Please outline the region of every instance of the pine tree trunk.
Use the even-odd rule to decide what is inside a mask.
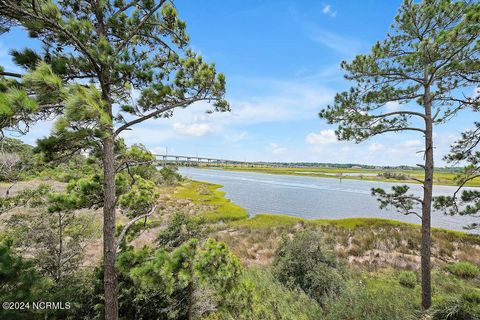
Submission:
[[[104,206],[103,210],[104,218],[103,234],[104,246],[104,282],[105,304],[105,320],[118,320],[117,282],[117,277],[115,265],[116,259],[115,214],[115,178],[114,155],[114,145],[113,130],[111,130],[110,135],[104,139],[103,165],[104,175]]]
[[[424,189],[422,211],[421,242],[421,269],[422,301],[422,307],[425,311],[431,307],[431,210],[433,186],[433,173],[434,169],[433,152],[433,129],[429,88],[426,88],[424,97],[425,117],[425,159],[424,168],[425,174],[423,188]]]
[[[58,213],[59,233],[59,248],[58,252],[57,269],[56,280],[59,281],[61,280],[62,265],[63,257],[63,222],[62,211]]]

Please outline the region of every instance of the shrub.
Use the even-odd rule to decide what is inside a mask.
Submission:
[[[383,172],[385,173],[381,173],[377,175],[386,179],[406,180],[410,177],[409,176],[403,173],[387,172]]]
[[[416,286],[417,282],[417,280],[416,273],[411,271],[401,271],[398,278],[399,279],[399,283],[403,286],[409,288],[413,288]]]
[[[451,298],[445,299],[436,305],[432,309],[432,320],[476,320],[480,319],[480,289],[475,289],[464,294],[460,296]]]
[[[300,288],[308,295],[320,303],[326,297],[338,294],[344,288],[344,279],[342,270],[335,255],[332,251],[327,251],[322,248],[322,242],[318,233],[310,231],[303,231],[298,233],[290,240],[285,236],[277,251],[273,264],[274,273],[280,282],[291,288]]]
[[[177,168],[175,167],[169,166],[165,166],[159,171],[162,179],[162,182],[167,185],[175,185],[182,181],[183,177],[177,172]]]
[[[52,283],[45,278],[36,270],[32,261],[23,258],[14,253],[12,249],[12,240],[8,239],[0,241],[0,298],[1,302],[32,301],[43,299],[44,292],[48,292]],[[39,314],[44,312],[40,310],[31,310],[27,308],[23,310],[19,310],[4,308],[0,312],[0,319],[27,319],[44,318]]]
[[[146,247],[140,250],[127,250],[119,254],[117,265],[119,269],[119,313],[121,319],[209,319],[251,319],[252,292],[250,284],[243,280],[243,269],[237,257],[233,255],[225,244],[211,239],[201,243],[196,239],[191,239],[169,252],[163,249],[156,250]],[[97,291],[101,292],[102,288],[97,286]]]
[[[157,238],[157,242],[160,247],[165,249],[170,250],[177,247],[186,242],[190,239],[195,238],[202,238],[205,233],[204,229],[202,225],[203,221],[200,219],[195,219],[183,212],[176,212],[173,216],[169,222],[167,228],[159,233]]]
[[[480,289],[473,289],[475,290],[471,290],[466,293],[463,294],[463,297],[465,301],[473,303],[480,305]]]
[[[252,308],[253,312],[251,319],[274,320],[300,320],[317,319],[321,311],[319,304],[314,300],[305,294],[302,290],[296,289],[290,289],[283,285],[275,278],[270,269],[263,269],[253,268],[246,271],[245,278],[253,284],[253,289],[254,295]]]
[[[401,320],[420,319],[416,313],[418,308],[415,291],[400,286],[397,282],[376,278],[369,278],[358,281],[351,281],[343,292],[338,296],[326,299],[324,306],[324,317],[320,319],[332,320],[343,319],[394,320]]]
[[[459,262],[447,265],[446,268],[449,272],[456,276],[463,278],[474,278],[480,274],[480,269],[475,265],[469,262],[463,261],[465,262]]]

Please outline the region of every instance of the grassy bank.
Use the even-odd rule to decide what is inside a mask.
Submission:
[[[215,169],[250,172],[256,172],[270,174],[290,175],[340,179],[357,180],[378,181],[383,182],[406,183],[419,183],[416,179],[423,179],[423,172],[420,170],[395,170],[361,169],[339,168],[306,168],[284,167],[245,167],[232,165],[224,167],[215,167]],[[448,185],[452,186],[456,185],[455,180],[455,173],[438,170],[434,175],[434,184],[439,185]],[[405,178],[400,179],[396,178],[387,178],[379,174],[387,173],[405,176]],[[466,186],[475,187],[480,186],[480,177],[466,184]]]
[[[275,214],[259,214],[248,219],[244,210],[224,197],[224,193],[217,189],[222,186],[195,181],[186,181],[173,192],[174,200],[191,202],[195,207],[195,214],[208,217],[208,236],[226,243],[230,249],[242,262],[246,269],[243,277],[248,280],[255,295],[252,303],[259,319],[417,319],[421,319],[420,294],[420,226],[393,220],[373,218],[354,218],[335,220],[309,220],[298,217]],[[474,306],[480,299],[480,279],[478,268],[480,264],[480,236],[461,232],[432,229],[432,275],[434,310],[451,310],[462,307],[465,302]],[[345,265],[344,284],[341,293],[319,304],[304,292],[281,284],[274,274],[275,267],[273,263],[282,240],[304,231],[312,231],[320,233],[324,248],[330,248]]]
[[[195,206],[192,212],[206,220],[212,227],[212,235],[219,240],[226,242],[246,265],[268,265],[271,261],[275,251],[282,236],[303,229],[311,229],[320,230],[327,242],[334,244],[338,255],[346,259],[353,264],[365,266],[369,268],[385,267],[418,268],[420,244],[420,226],[393,220],[374,218],[352,218],[336,220],[332,219],[309,220],[293,216],[273,214],[259,214],[250,218],[244,209],[224,197],[224,192],[217,190],[222,186],[198,181],[186,181],[176,188],[171,196],[178,201],[186,201]],[[433,261],[438,265],[444,263],[465,260],[473,263],[480,264],[480,236],[462,232],[439,229],[432,229],[433,244],[432,249]]]
[[[201,215],[207,222],[230,221],[242,219],[245,219],[249,216],[245,209],[235,204],[225,197],[225,192],[217,190],[223,186],[214,184],[195,181],[187,181],[175,190],[173,197],[177,199],[188,199],[194,204],[202,206],[203,208]]]
[[[414,269],[418,268],[420,259],[419,255],[421,239],[420,226],[392,220],[372,218],[353,218],[337,220],[308,220],[296,217],[282,215],[260,214],[250,218],[227,223],[231,230],[224,230],[219,233],[221,240],[227,242],[239,256],[244,257],[244,261],[250,265],[258,264],[263,265],[268,264],[273,256],[279,242],[283,235],[306,229],[321,231],[326,242],[333,244],[338,255],[346,259],[353,264],[364,266],[368,268],[387,267]],[[432,229],[432,257],[435,265],[440,265],[444,263],[464,260],[480,265],[480,236],[462,232],[439,229]]]

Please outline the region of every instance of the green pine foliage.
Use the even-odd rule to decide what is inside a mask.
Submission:
[[[0,299],[4,302],[13,302],[20,301],[24,302],[33,301],[42,295],[51,286],[51,282],[45,278],[37,271],[33,262],[25,259],[15,253],[13,249],[11,240],[4,239],[0,245]],[[3,308],[0,311],[0,317],[4,319],[35,319],[35,314],[30,310],[21,311],[15,310],[8,310],[8,308]]]
[[[334,253],[329,250],[325,250],[322,239],[318,233],[310,231],[303,231],[294,235],[292,239],[284,238],[277,251],[275,259],[273,263],[273,271],[278,280],[285,285],[293,289],[297,288],[302,290],[309,296],[322,304],[326,298],[338,295],[344,289],[345,283],[343,268]]]
[[[185,243],[170,251],[159,249],[155,251],[146,248],[141,250],[126,251],[120,255],[118,265],[121,272],[120,283],[120,316],[128,319],[176,319],[193,318],[248,319],[252,296],[250,284],[242,280],[243,270],[237,257],[232,254],[224,244],[211,239],[201,243],[195,239],[191,239]]]

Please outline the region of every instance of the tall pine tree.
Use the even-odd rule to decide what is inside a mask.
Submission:
[[[467,164],[463,169],[456,177],[456,181],[458,185],[457,190],[451,195],[445,196],[445,195],[434,197],[434,207],[439,210],[443,211],[443,214],[468,216],[480,218],[480,191],[476,190],[470,190],[463,188],[473,181],[480,179],[480,122],[476,122],[474,129],[463,132],[461,138],[452,145],[450,154],[444,158],[449,162],[455,164],[466,160]],[[474,222],[464,227],[467,229],[480,229],[480,222]]]
[[[434,162],[434,149],[433,134],[434,126],[443,124],[463,109],[479,107],[480,99],[472,95],[474,83],[478,83],[480,66],[479,29],[478,4],[467,1],[439,0],[425,0],[420,2],[405,0],[400,8],[389,33],[384,40],[375,44],[369,54],[359,55],[350,63],[342,62],[341,66],[346,72],[345,78],[356,84],[348,91],[337,94],[333,105],[322,110],[319,116],[332,124],[338,124],[337,135],[341,140],[363,141],[371,137],[392,132],[411,132],[420,134],[424,141],[424,162],[418,165],[424,170],[424,179],[418,181],[423,185],[423,196],[419,197],[409,193],[409,186],[395,186],[390,194],[381,189],[375,189],[371,192],[378,197],[381,207],[392,206],[402,213],[408,215],[413,214],[421,219],[421,235],[422,308],[427,309],[431,306],[431,217]],[[388,102],[394,102],[398,104],[396,111],[385,107]]]
[[[89,0],[85,1],[67,0],[0,0],[0,16],[11,25],[19,25],[28,30],[30,36],[42,40],[43,52],[36,52],[30,49],[14,53],[16,61],[32,71],[32,87],[45,88],[45,78],[59,80],[64,84],[53,88],[45,100],[38,102],[39,110],[47,110],[48,106],[60,107],[62,115],[57,121],[51,137],[44,141],[43,146],[48,153],[67,153],[72,150],[95,148],[102,159],[103,169],[104,263],[105,319],[114,319],[118,318],[117,285],[115,262],[117,246],[115,234],[115,209],[117,202],[115,180],[115,144],[121,133],[146,120],[171,116],[176,108],[185,108],[198,101],[213,102],[213,111],[229,111],[228,103],[224,100],[225,82],[223,74],[216,72],[214,65],[204,62],[202,58],[188,48],[188,37],[185,30],[186,24],[178,16],[172,1],[134,0]]]

